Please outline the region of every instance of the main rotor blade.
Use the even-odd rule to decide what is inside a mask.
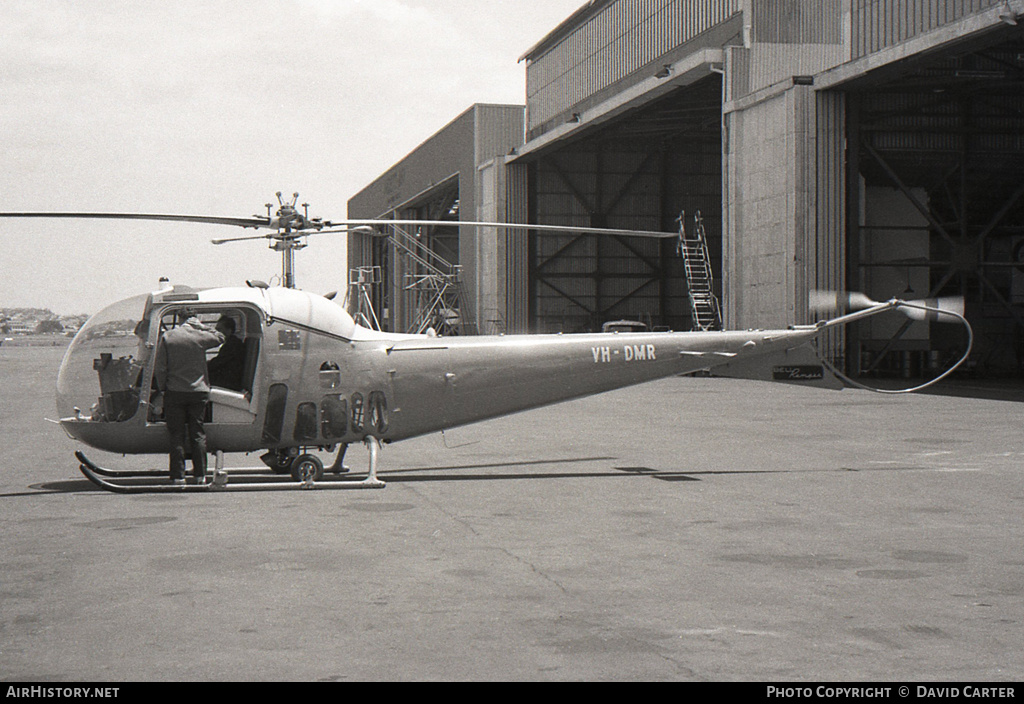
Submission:
[[[308,230],[297,230],[292,232],[293,235],[304,237],[316,235],[329,234],[350,234],[352,233],[370,235],[374,234],[372,226],[365,226],[342,227],[338,229]],[[341,224],[332,222],[326,226],[330,227]]]
[[[359,220],[343,220],[321,221],[322,226],[328,228],[368,226],[379,227],[387,225],[410,226],[461,226],[506,228],[541,232],[668,239],[679,237],[678,233],[657,231],[573,226],[471,221],[403,220],[363,219]],[[266,217],[252,217],[246,218],[188,215],[133,213],[55,212],[0,212],[0,218],[143,220],[188,222],[225,225],[247,228],[269,227],[271,220]]]
[[[642,237],[664,239],[675,238],[679,236],[678,232],[669,232],[623,229],[517,223],[466,221],[406,220],[365,219],[367,220],[341,220],[331,221],[330,226],[372,226],[377,227],[389,225],[412,226],[444,226],[457,227],[461,226],[505,228],[543,232],[554,232],[611,236]]]
[[[209,216],[131,213],[99,213],[77,212],[0,212],[0,218],[24,218],[85,219],[136,220],[190,222],[196,223],[226,225],[247,228],[269,227],[270,219],[265,217],[256,217],[244,218]]]
[[[315,235],[338,234],[356,232],[369,235],[373,235],[373,228],[366,226],[346,228],[332,230],[298,230],[287,232],[281,232],[255,236],[214,239],[210,241],[216,245],[224,244],[229,242],[246,241],[262,239],[279,241],[288,240],[296,240]]]
[[[215,245],[219,245],[231,242],[244,241],[267,239],[274,239],[274,235],[268,234],[266,235],[259,235],[253,236],[218,239],[211,240],[211,243]]]

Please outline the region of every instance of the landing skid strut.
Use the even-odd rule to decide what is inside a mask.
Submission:
[[[296,482],[291,481],[228,483],[228,473],[223,467],[223,452],[216,452],[216,465],[211,482],[202,484],[191,484],[179,485],[150,483],[126,484],[109,481],[102,477],[167,477],[167,472],[147,471],[138,472],[109,470],[95,464],[79,451],[74,454],[80,463],[80,470],[93,484],[105,490],[122,494],[165,493],[190,493],[216,491],[267,491],[318,490],[356,490],[385,488],[386,484],[376,477],[379,460],[380,440],[368,436],[365,440],[369,453],[369,472],[364,479],[356,481],[342,481],[316,482],[312,481]]]

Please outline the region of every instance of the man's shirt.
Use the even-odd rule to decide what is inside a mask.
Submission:
[[[187,392],[208,392],[210,388],[207,377],[206,350],[223,344],[224,336],[215,330],[194,320],[190,320],[183,324],[166,332],[161,341],[157,351],[155,375],[158,388],[162,391]]]

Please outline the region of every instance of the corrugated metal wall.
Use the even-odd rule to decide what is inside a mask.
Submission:
[[[545,123],[562,114],[589,97],[623,79],[700,34],[722,23],[740,11],[740,0],[619,0],[609,5],[576,29],[565,39],[540,56],[531,59],[527,66],[528,138],[536,137]]]
[[[527,333],[529,325],[529,234],[521,230],[505,230],[505,325],[508,333]],[[506,202],[508,222],[523,223],[528,222],[528,166],[524,164],[510,164],[507,169],[506,178]]]
[[[847,207],[846,149],[847,143],[846,112],[846,95],[840,92],[823,91],[816,94],[816,230],[813,250],[806,253],[809,271],[807,284],[808,290],[844,290],[846,286],[846,229]],[[845,330],[841,328],[828,331],[819,340],[819,353],[841,369],[844,365],[845,349]],[[809,312],[803,319],[809,323],[819,316]]]
[[[842,38],[840,18],[843,0],[817,0],[811,3],[804,0],[764,0],[753,3],[751,10],[751,20],[754,41],[769,43],[801,43],[832,44],[839,43]]]
[[[858,58],[891,46],[969,15],[1002,4],[1002,0],[852,0],[851,27],[852,58]]]
[[[494,157],[505,155],[514,147],[518,147],[522,143],[524,134],[524,111],[522,105],[476,104],[475,109],[474,159],[479,166]]]

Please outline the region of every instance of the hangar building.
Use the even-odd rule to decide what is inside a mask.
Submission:
[[[681,331],[697,326],[690,293],[695,289],[674,241],[623,237],[573,236],[457,225],[458,221],[492,221],[678,231],[680,214],[688,233],[702,225],[713,283],[725,328],[766,328],[813,322],[807,293],[815,288],[863,291],[875,299],[963,295],[977,335],[973,369],[986,377],[1019,374],[1024,362],[1024,0],[591,0],[525,52],[526,107],[475,105],[349,201],[349,216],[449,220],[451,227],[418,228],[390,238],[350,237],[351,265],[373,270],[375,304],[393,330],[424,325],[425,300],[446,300],[440,311],[463,332],[593,331],[609,320],[630,319]],[[872,319],[826,341],[826,353],[852,373],[926,373],[963,349],[963,334],[954,326]]]

